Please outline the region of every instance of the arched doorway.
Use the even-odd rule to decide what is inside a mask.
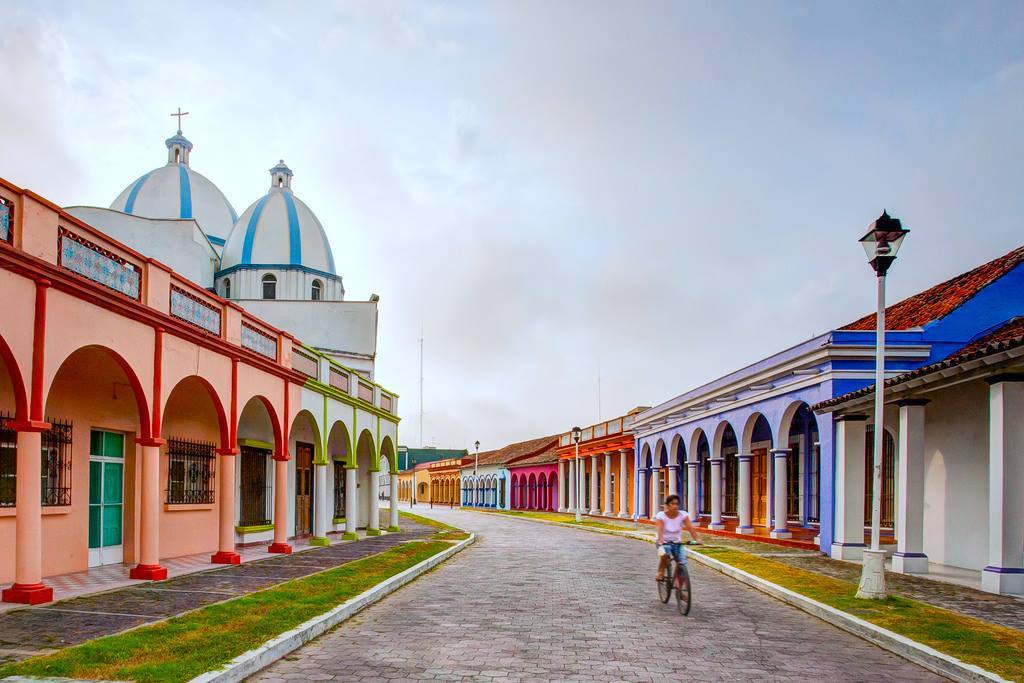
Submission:
[[[711,515],[711,481],[712,469],[710,465],[710,446],[707,438],[703,430],[699,436],[696,450],[698,466],[698,473],[700,484],[698,495],[700,504],[699,511],[701,515]]]
[[[750,468],[751,524],[755,526],[767,526],[769,519],[769,471],[770,463],[769,452],[773,446],[773,439],[770,424],[763,414],[757,413],[748,418],[744,430],[743,451],[751,455]]]
[[[356,448],[356,468],[357,483],[356,492],[357,528],[379,529],[379,519],[373,519],[374,502],[378,493],[373,483],[372,471],[375,466],[375,448],[372,434],[367,430],[363,430],[359,435]]]
[[[328,433],[327,446],[327,458],[329,462],[327,473],[327,488],[331,492],[332,502],[330,508],[332,512],[331,522],[336,525],[346,518],[347,472],[351,447],[351,439],[349,431],[345,423],[339,420],[332,425]]]
[[[820,517],[820,453],[817,421],[807,403],[801,403],[794,414],[789,427],[787,445],[789,452],[787,456],[787,520],[798,524],[817,523]]]
[[[288,526],[296,537],[309,537],[314,531],[316,477],[314,463],[320,461],[321,437],[314,417],[309,411],[303,410],[296,415],[289,430],[289,451],[292,456],[288,464],[288,471],[290,488],[294,495],[294,505],[290,513],[292,518]]]
[[[726,423],[722,436],[720,447],[720,455],[722,459],[723,493],[722,514],[726,516],[736,516],[738,512],[738,495],[739,479],[737,455],[739,451],[738,442],[735,431],[730,423]]]
[[[236,479],[238,483],[238,527],[242,529],[243,542],[247,534],[265,534],[267,526],[273,523],[274,454],[280,435],[276,415],[271,412],[269,399],[257,396],[248,400],[241,411],[237,432],[237,440],[240,450],[236,470]]]

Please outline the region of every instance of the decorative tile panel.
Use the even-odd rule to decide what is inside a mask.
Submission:
[[[9,243],[12,241],[14,224],[14,215],[13,204],[10,200],[0,197],[0,240]]]
[[[381,409],[387,412],[392,412],[392,397],[386,394],[381,394]]]
[[[316,359],[293,347],[292,364],[292,368],[305,375],[314,379],[318,378],[318,368],[319,364]]]
[[[241,339],[242,347],[254,351],[271,359],[277,360],[277,340],[270,335],[250,325],[243,321],[241,327]]]
[[[606,435],[606,423],[602,423],[594,426],[594,438],[598,438],[602,437]]]
[[[75,234],[60,227],[59,234],[59,257],[61,266],[113,290],[137,300],[140,298],[141,269],[115,254],[104,249]]]
[[[373,387],[369,385],[360,382],[358,388],[358,398],[372,404],[373,402]]]
[[[221,334],[221,311],[198,297],[173,285],[170,292],[170,311],[171,315],[216,335]]]

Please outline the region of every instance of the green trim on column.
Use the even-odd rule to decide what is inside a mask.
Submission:
[[[349,453],[349,462],[347,467],[351,469],[357,469],[357,459],[356,449],[357,445],[358,423],[357,408],[353,403],[352,408],[353,419],[352,422],[352,427],[350,431],[350,437],[351,447]]]
[[[342,540],[359,540],[358,533],[354,532],[344,532],[342,535]]]
[[[314,536],[310,541],[310,545],[315,546],[326,547],[330,545],[329,539],[325,537],[318,537]]]
[[[382,535],[382,531],[378,528],[367,528],[366,532],[367,536],[378,536]]]
[[[320,456],[313,461],[313,465],[328,465],[329,461],[327,454],[327,447],[329,428],[327,421],[327,396],[323,395],[323,425],[321,429],[321,435]]]
[[[375,466],[377,471],[380,471],[381,450],[380,437],[380,417],[377,415],[376,424],[375,453]]]
[[[252,439],[243,438],[241,439],[237,439],[237,444],[240,446],[244,446],[274,451],[274,444],[268,442]]]
[[[235,526],[235,531],[242,534],[263,532],[275,529],[273,524],[267,524],[265,525],[239,526]]]
[[[388,526],[386,530],[390,533],[397,533],[401,531],[400,527],[396,526]]]
[[[335,524],[342,524],[346,521],[346,517],[335,517],[333,518],[332,519],[332,523]]]

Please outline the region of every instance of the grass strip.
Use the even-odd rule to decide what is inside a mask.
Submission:
[[[708,556],[817,601],[851,614],[871,623],[1012,680],[1024,680],[1024,632],[980,620],[916,601],[896,596],[879,601],[856,599],[857,585],[740,551],[711,545],[700,547],[699,552]]]
[[[357,595],[379,583],[450,547],[445,542],[411,542],[378,554],[256,593],[213,605],[149,626],[87,642],[53,654],[0,667],[0,678],[13,675],[54,676],[91,679],[115,679],[154,683],[186,681],[202,673],[219,667],[242,654]]]
[[[416,523],[443,531],[462,531],[461,529],[430,518],[425,517],[408,512],[400,510],[399,513],[400,516]]]

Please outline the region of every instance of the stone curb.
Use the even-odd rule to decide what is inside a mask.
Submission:
[[[468,538],[369,589],[328,611],[272,639],[261,646],[240,655],[220,669],[204,673],[191,679],[188,683],[231,683],[242,680],[263,669],[377,601],[453,556],[475,541],[476,535],[471,533]]]
[[[961,682],[989,682],[1010,683],[1007,679],[932,648],[837,609],[819,602],[703,554],[688,548],[687,554],[700,563],[816,617],[940,675]],[[484,512],[496,516],[629,538],[653,543],[654,539],[647,535],[627,530],[617,531],[552,521]]]

